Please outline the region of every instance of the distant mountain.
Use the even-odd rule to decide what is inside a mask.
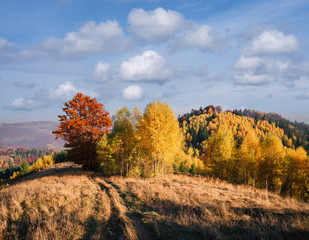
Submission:
[[[0,150],[5,150],[5,149],[21,147],[24,148],[37,148],[46,149],[59,150],[63,149],[64,142],[60,139],[56,140],[54,135],[52,133],[53,130],[56,130],[58,122],[46,121],[37,121],[33,122],[11,123],[0,123]]]

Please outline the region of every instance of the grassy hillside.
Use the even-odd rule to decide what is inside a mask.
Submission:
[[[222,181],[211,179],[186,175],[175,175],[146,179],[138,179],[115,177],[105,178],[96,173],[81,171],[80,166],[69,163],[62,163],[28,176],[14,185],[0,191],[0,239],[151,239],[305,239],[309,239],[309,205],[289,198],[284,199],[275,194],[247,186],[233,185]]]

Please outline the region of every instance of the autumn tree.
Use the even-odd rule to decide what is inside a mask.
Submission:
[[[279,167],[282,163],[283,157],[284,156],[283,145],[281,139],[274,135],[269,135],[263,140],[262,145],[262,159],[259,163],[257,167],[257,171],[259,180],[259,186],[271,190],[276,190],[279,185]]]
[[[253,130],[249,130],[244,138],[239,150],[239,157],[241,161],[239,165],[241,170],[239,174],[241,179],[241,183],[249,184],[250,185],[255,186],[256,181],[257,169],[257,164],[258,164],[261,157],[261,148],[260,139],[258,138]]]
[[[301,146],[295,150],[290,148],[286,148],[286,152],[282,162],[279,167],[280,173],[281,186],[280,193],[282,196],[286,196],[288,193],[291,197],[294,193],[297,197],[302,197],[301,192],[302,188],[306,185],[306,166],[308,169],[307,162],[307,153]]]
[[[96,144],[100,139],[104,133],[109,133],[112,125],[112,121],[109,115],[109,112],[105,110],[103,103],[98,103],[95,98],[91,98],[80,93],[77,93],[71,101],[65,103],[63,108],[64,114],[58,116],[60,123],[57,130],[52,132],[57,138],[61,138],[66,141],[65,146],[68,150],[71,160],[79,164],[82,164],[84,169],[95,169],[101,164],[97,161]]]
[[[139,143],[145,154],[145,158],[147,158],[148,167],[153,174],[163,174],[168,171],[172,170],[173,166],[174,159],[176,154],[180,150],[181,138],[179,126],[178,122],[172,110],[167,103],[163,103],[160,101],[156,102],[152,102],[147,106],[144,114],[137,126],[137,132],[139,139]]]
[[[231,168],[232,158],[234,151],[235,145],[232,131],[225,125],[220,125],[216,132],[210,137],[206,147],[206,155],[209,163],[212,169],[213,176],[223,179],[226,179],[229,173],[229,169]]]

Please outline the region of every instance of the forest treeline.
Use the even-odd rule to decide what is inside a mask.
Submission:
[[[40,171],[45,168],[56,163],[64,162],[67,161],[67,151],[55,152],[51,150],[31,149],[26,149],[20,148],[15,150],[11,149],[9,150],[5,150],[4,153],[8,154],[16,154],[18,157],[20,152],[26,158],[25,152],[35,153],[35,156],[40,156],[35,160],[30,162],[24,159],[22,162],[4,170],[0,170],[0,189],[4,187],[9,186],[9,183],[14,180],[34,172]]]
[[[149,176],[171,172],[185,172],[218,178],[237,184],[244,184],[279,192],[283,196],[292,196],[308,201],[309,193],[309,165],[307,152],[302,145],[296,144],[298,138],[297,134],[287,135],[285,129],[281,128],[277,121],[255,117],[242,116],[231,111],[222,112],[221,106],[215,107],[211,105],[181,116],[176,124],[172,111],[167,104],[160,102],[155,102],[148,105],[143,116],[136,107],[131,113],[127,107],[119,109],[113,117],[114,126],[110,134],[104,134],[97,146],[98,158],[103,165],[102,170],[106,174],[129,176]]]
[[[190,111],[192,112],[179,117],[180,126],[185,137],[185,148],[187,153],[193,153],[193,156],[198,157],[204,163],[204,174],[238,184],[246,184],[279,192],[284,196],[289,195],[308,200],[309,172],[308,156],[304,146],[307,146],[307,141],[303,141],[303,144],[299,144],[299,136],[295,133],[300,131],[293,126],[280,127],[284,119],[274,119],[274,120],[252,116],[244,116],[231,111],[221,112],[219,107],[214,107],[211,105],[203,109]],[[287,129],[295,129],[294,134]]]
[[[19,167],[20,163],[21,165],[23,161],[25,161],[29,164],[31,164],[37,160],[38,159],[46,155],[52,154],[53,150],[43,149],[35,149],[21,148],[17,148],[15,149],[0,150],[0,172],[4,171],[7,169],[11,169]]]
[[[307,140],[297,140],[301,134],[306,133],[306,128],[299,130],[294,124],[282,129],[280,121],[285,119],[271,119],[266,116],[244,116],[245,111],[239,112],[227,111],[223,112],[221,107],[210,105],[182,116],[177,120],[173,111],[168,104],[160,101],[152,102],[147,105],[143,113],[136,107],[131,111],[126,107],[117,110],[111,118],[103,104],[79,92],[71,101],[65,103],[63,108],[64,114],[59,116],[60,123],[57,130],[53,132],[57,138],[61,138],[66,141],[67,154],[53,155],[51,162],[63,161],[68,160],[82,165],[85,170],[98,170],[107,175],[116,175],[136,177],[149,177],[168,173],[181,172],[201,175],[221,179],[236,184],[244,184],[277,192],[284,196],[292,196],[307,201],[309,200],[309,161],[306,149]],[[46,165],[40,162],[32,167],[35,171]],[[20,170],[15,176],[24,171]],[[54,156],[59,156],[57,161]]]

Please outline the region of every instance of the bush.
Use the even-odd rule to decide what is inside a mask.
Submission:
[[[197,174],[197,170],[195,164],[191,164],[191,167],[189,171],[191,174]]]
[[[185,167],[183,162],[180,163],[179,172],[185,173],[183,172],[186,172]]]
[[[57,163],[66,162],[67,160],[67,155],[68,155],[66,151],[61,151],[60,153],[56,153],[54,156],[54,162]]]
[[[29,164],[25,161],[23,161],[20,167],[20,171],[21,175],[25,175],[25,174],[29,173]]]

